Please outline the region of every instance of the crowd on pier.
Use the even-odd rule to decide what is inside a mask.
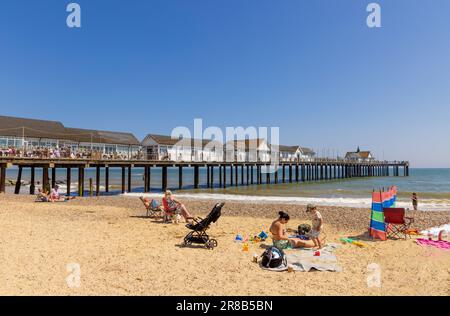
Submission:
[[[34,158],[49,159],[93,159],[116,160],[142,160],[145,158],[142,150],[132,154],[126,153],[117,153],[119,152],[106,153],[86,148],[82,148],[74,149],[70,147],[52,148],[43,147],[27,148],[22,149],[13,147],[0,147],[0,157]]]

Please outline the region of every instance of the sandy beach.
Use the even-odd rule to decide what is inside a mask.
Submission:
[[[249,253],[242,251],[242,246],[233,241],[236,234],[256,234],[268,227],[280,209],[289,212],[292,219],[288,226],[295,229],[299,223],[309,223],[302,206],[241,203],[226,203],[222,217],[209,230],[210,235],[218,240],[218,247],[212,251],[201,248],[183,248],[179,246],[188,231],[183,224],[166,224],[142,217],[146,211],[139,199],[121,196],[77,199],[69,203],[33,203],[34,198],[29,196],[0,195],[0,248],[0,295],[449,295],[450,252],[418,246],[413,240],[391,240],[384,242],[365,241],[367,248],[359,248],[353,245],[343,245],[335,252],[343,272],[309,272],[281,273],[265,271],[251,261],[253,254],[263,252],[260,244],[251,244]],[[324,231],[328,242],[339,243],[339,236],[362,236],[367,230],[371,210],[334,207],[320,207],[325,222]],[[450,222],[450,212],[418,212],[407,213],[416,219],[415,228],[423,229]],[[65,281],[68,276],[67,265],[75,262],[81,266],[81,283],[79,288],[70,288]],[[381,267],[381,287],[367,287],[367,265],[375,263]],[[195,215],[206,215],[217,201],[183,201]]]

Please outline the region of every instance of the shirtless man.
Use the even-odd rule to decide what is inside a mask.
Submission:
[[[271,231],[273,241],[273,245],[277,248],[281,250],[286,249],[290,247],[295,248],[301,248],[299,247],[308,248],[313,248],[315,245],[307,242],[298,238],[289,238],[286,232],[285,226],[288,222],[290,218],[288,214],[280,210],[279,214],[279,218],[273,222],[270,228],[270,233]]]

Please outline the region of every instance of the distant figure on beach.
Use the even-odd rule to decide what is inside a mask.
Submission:
[[[59,190],[59,186],[57,185],[55,185],[53,189],[52,189],[50,194],[49,199],[50,202],[65,201],[71,200],[75,198],[76,197],[68,197],[60,195]]]
[[[416,210],[418,209],[418,198],[416,193],[414,192],[413,191],[412,198],[413,209]]]
[[[36,199],[37,202],[49,202],[49,197],[47,193],[45,192],[39,187],[38,189],[38,193]]]
[[[314,243],[315,247],[316,247],[320,250],[322,248],[322,244],[319,238],[319,237],[323,223],[323,219],[322,216],[315,205],[312,204],[308,204],[307,207],[306,212],[312,216],[312,228],[310,232],[308,234],[311,239]]]
[[[272,223],[270,227],[270,231],[272,235],[273,245],[277,248],[281,250],[291,248],[313,248],[315,245],[307,242],[298,238],[289,238],[286,232],[285,225],[289,222],[290,216],[286,213],[280,210],[279,214],[279,218]]]
[[[163,200],[164,211],[167,212],[171,212],[180,211],[186,222],[188,222],[193,219],[193,216],[190,214],[186,208],[181,202],[174,198],[172,193],[170,190],[166,190]]]

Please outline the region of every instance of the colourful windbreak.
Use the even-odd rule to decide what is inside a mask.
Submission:
[[[386,240],[386,229],[384,219],[384,215],[383,208],[389,208],[395,206],[396,201],[397,197],[397,187],[392,187],[386,191],[372,192],[372,207],[370,227],[370,234],[373,238],[382,240]]]

